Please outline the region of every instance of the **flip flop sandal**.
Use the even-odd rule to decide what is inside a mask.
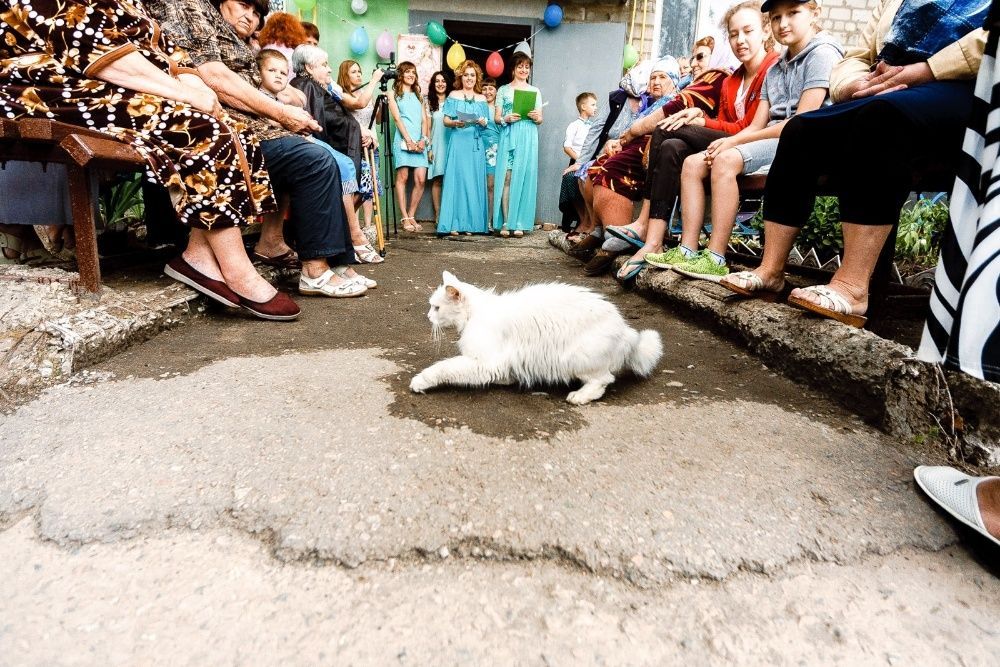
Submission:
[[[950,467],[942,466],[918,466],[914,471],[914,479],[927,496],[960,522],[976,531],[996,545],[1000,546],[1000,540],[989,533],[986,529],[979,506],[977,491],[978,484],[997,477],[972,477]]]
[[[620,268],[616,275],[618,279],[624,282],[634,278],[643,270],[646,265],[644,259],[630,259]]]
[[[524,232],[521,230],[516,230],[512,233],[513,237],[520,238],[524,236]]]
[[[794,295],[788,297],[788,303],[795,306],[830,319],[835,320],[856,328],[862,328],[868,319],[863,315],[852,313],[850,305],[844,296],[825,285],[809,286],[801,289],[820,296],[820,303],[818,304]]]
[[[636,232],[626,227],[620,227],[610,226],[605,228],[606,233],[623,241],[625,241],[634,246],[641,249],[646,245]]]
[[[301,267],[301,263],[297,255],[294,250],[289,250],[284,253],[270,257],[256,252],[252,252],[254,260],[266,265],[281,268],[297,269]]]
[[[719,284],[737,294],[750,299],[758,298],[771,303],[779,302],[785,287],[785,281],[778,290],[769,290],[764,288],[762,279],[756,273],[749,271],[741,271],[724,277],[720,280]]]
[[[499,235],[502,237],[506,238],[510,237],[510,231],[505,228],[504,228],[500,230]]]

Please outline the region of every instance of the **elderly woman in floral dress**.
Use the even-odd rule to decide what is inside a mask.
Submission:
[[[191,227],[191,238],[184,254],[167,264],[166,273],[227,305],[240,306],[265,319],[292,319],[298,315],[298,307],[259,276],[245,253],[239,229],[274,202],[261,156],[253,139],[228,122],[215,95],[190,68],[185,55],[165,39],[140,2],[98,0],[5,0],[0,7],[0,111],[6,118],[49,118],[99,130],[131,144],[147,161],[147,175],[167,188],[181,222]]]
[[[216,96],[189,67],[186,55],[166,40],[138,0],[30,0],[6,0],[0,8],[0,111],[7,119],[46,118],[100,130],[129,143],[147,160],[147,175],[168,189],[180,221],[191,227],[190,241],[184,253],[166,266],[167,273],[226,305],[240,306],[265,319],[293,319],[299,308],[257,274],[244,250],[239,229],[274,202],[257,142],[223,114]]]

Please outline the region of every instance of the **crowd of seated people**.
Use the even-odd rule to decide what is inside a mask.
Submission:
[[[945,21],[935,21],[925,3],[885,0],[875,9],[857,45],[846,49],[824,30],[816,0],[748,0],[730,7],[720,25],[740,66],[731,73],[706,68],[714,43],[699,39],[688,61],[690,82],[678,80],[679,93],[669,102],[646,114],[640,92],[633,112],[608,128],[595,123],[590,132],[608,143],[590,149],[597,160],[577,165],[578,195],[588,213],[570,236],[572,254],[589,261],[584,272],[594,276],[608,269],[618,254],[631,251],[617,278],[629,280],[645,269],[671,269],[687,277],[714,281],[745,297],[777,299],[784,295],[784,267],[800,227],[807,221],[819,191],[839,197],[844,239],[843,261],[829,284],[793,290],[787,299],[791,305],[855,326],[864,326],[869,284],[878,256],[923,165],[932,162],[954,174],[961,156],[962,134],[972,109],[973,83],[985,48],[984,5],[976,2]],[[725,257],[739,204],[738,176],[765,173],[763,261],[757,269],[730,274]],[[667,249],[668,225],[678,212],[683,225],[678,245]],[[706,247],[699,246],[709,202],[711,231]],[[611,104],[598,112],[599,122],[623,107]]]

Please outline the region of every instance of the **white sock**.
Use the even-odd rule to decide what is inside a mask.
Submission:
[[[696,256],[697,252],[683,245],[678,245],[682,253],[686,258]]]
[[[724,266],[726,263],[725,257],[713,251],[709,251],[709,255],[718,266]]]

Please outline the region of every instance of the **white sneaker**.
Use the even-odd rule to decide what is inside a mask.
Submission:
[[[948,466],[919,466],[914,471],[914,478],[923,491],[935,502],[955,518],[984,536],[995,544],[1000,545],[1000,540],[990,534],[986,529],[981,514],[976,490],[979,484],[995,477],[972,477]]]
[[[365,285],[350,279],[345,279],[337,284],[331,283],[331,279],[338,274],[329,269],[317,278],[308,278],[303,271],[300,275],[298,290],[301,294],[325,296],[335,298],[343,298],[360,297],[368,291]]]
[[[349,267],[345,266],[340,266],[333,269],[336,275],[346,281],[351,281],[357,284],[363,285],[367,289],[375,289],[377,286],[377,282],[359,273],[355,272],[354,276],[346,275]]]

